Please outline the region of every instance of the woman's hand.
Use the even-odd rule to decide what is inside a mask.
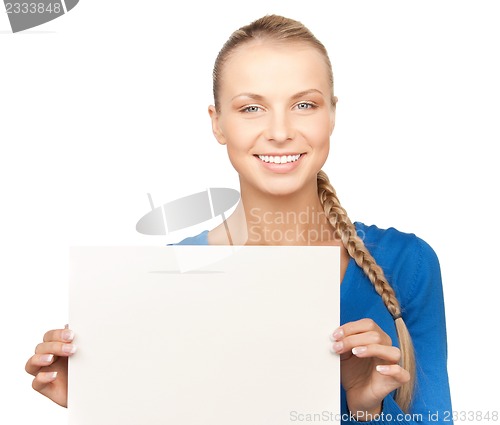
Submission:
[[[410,374],[398,364],[401,356],[400,350],[392,345],[391,339],[372,319],[361,319],[361,320],[344,324],[333,333],[333,350],[340,354],[341,364],[341,381],[346,394],[348,407],[352,415],[359,421],[373,420],[375,416],[381,412],[383,399],[390,393],[410,380]]]
[[[34,355],[27,361],[25,369],[29,374],[35,376],[32,385],[34,389],[63,407],[67,407],[68,360],[68,357],[76,351],[76,346],[71,343],[74,336],[73,331],[66,328],[48,331],[44,336],[43,342],[37,345]]]

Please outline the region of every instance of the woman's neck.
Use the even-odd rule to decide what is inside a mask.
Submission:
[[[302,190],[298,193],[277,196],[249,190],[241,189],[241,199],[234,212],[222,225],[212,231],[209,239],[211,244],[258,245],[337,245],[338,241],[334,241],[334,232],[325,215],[320,201],[318,197],[316,186],[308,190]]]

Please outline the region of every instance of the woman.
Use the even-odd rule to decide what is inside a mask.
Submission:
[[[341,356],[342,410],[350,413],[352,420],[401,423],[431,422],[451,409],[446,363],[446,335],[443,298],[438,260],[430,246],[415,236],[391,229],[385,230],[350,221],[326,175],[321,169],[327,159],[330,139],[335,123],[336,98],[333,91],[333,74],[329,58],[323,45],[300,22],[273,15],[264,17],[234,32],[218,55],[214,69],[214,105],[209,107],[213,132],[218,142],[226,146],[231,163],[239,174],[241,201],[232,215],[217,228],[183,240],[180,244],[315,245],[338,245],[341,249],[341,326],[332,332],[332,349]],[[34,376],[33,387],[59,404],[66,405],[67,381],[67,359],[76,349],[71,343],[74,334],[68,329],[49,331],[26,365],[26,370]],[[285,216],[287,220],[272,219]]]

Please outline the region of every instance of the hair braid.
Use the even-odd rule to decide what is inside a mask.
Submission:
[[[414,350],[410,335],[401,315],[401,308],[394,290],[388,282],[381,267],[377,263],[364,244],[362,240],[357,234],[355,227],[349,218],[345,210],[341,205],[336,193],[325,172],[321,170],[317,175],[318,195],[326,216],[335,231],[335,235],[341,239],[344,246],[348,252],[372,283],[376,292],[380,295],[386,307],[395,320],[396,327],[401,353],[401,366],[410,372],[411,380],[407,383],[402,385],[396,392],[396,401],[403,411],[408,411],[411,402],[415,380],[415,359]]]

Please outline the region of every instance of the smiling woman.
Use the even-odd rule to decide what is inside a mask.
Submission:
[[[257,20],[233,33],[218,55],[214,68],[214,104],[208,107],[214,136],[220,144],[225,146],[230,160],[239,175],[241,199],[232,215],[216,228],[184,240],[179,244],[242,245],[338,245],[341,251],[341,326],[331,332],[332,349],[340,355],[341,365],[343,423],[352,420],[388,423],[398,418],[427,418],[426,413],[451,411],[446,361],[446,329],[439,262],[432,248],[415,235],[351,222],[322,168],[329,154],[330,138],[335,125],[336,99],[333,89],[333,73],[326,49],[300,22],[272,14]],[[26,366],[27,371],[35,376],[33,387],[62,405],[66,405],[66,357],[75,351],[70,344],[73,334],[59,329],[47,334]],[[409,419],[397,423],[417,423]]]
[[[265,193],[276,195],[285,195],[298,192],[305,186],[315,182],[318,169],[325,163],[329,150],[329,139],[335,123],[335,102],[328,76],[328,68],[321,54],[304,43],[294,43],[275,41],[255,40],[233,51],[226,58],[218,57],[224,67],[216,66],[220,75],[216,74],[215,88],[215,105],[209,108],[215,136],[220,143],[226,145],[231,162],[239,174],[242,193],[258,188]]]
[[[310,236],[314,230],[319,237],[313,241],[309,238],[306,243],[340,245],[342,250],[341,278],[343,290],[354,280],[362,281],[367,292],[364,297],[365,311],[356,309],[363,295],[343,300],[342,313],[344,325],[333,333],[334,342],[333,349],[341,355],[344,408],[359,420],[367,421],[376,417],[379,422],[403,411],[422,412],[432,406],[437,410],[451,408],[446,367],[446,339],[441,280],[437,258],[429,246],[413,235],[405,235],[392,229],[385,231],[350,221],[326,175],[321,169],[329,153],[330,139],[335,123],[336,99],[334,92],[332,66],[325,47],[299,22],[279,16],[266,16],[234,32],[219,53],[214,68],[214,105],[209,107],[213,132],[219,143],[226,146],[230,161],[239,174],[242,202],[225,225],[181,243],[224,244],[231,240],[239,240],[248,245],[303,244],[300,236],[304,231]],[[414,275],[421,284],[426,280],[430,269],[433,277],[420,287],[422,303],[432,302],[439,312],[439,326],[427,335],[427,339],[413,341],[405,321],[415,325],[414,335],[433,325],[416,319],[424,304],[411,306]],[[316,209],[324,212],[323,220],[309,220],[298,227],[295,220],[262,224],[264,215],[270,212],[293,212],[295,216]],[[437,350],[428,371],[421,369],[430,359],[424,359],[426,350],[432,347]],[[371,304],[383,304],[385,312],[374,313]],[[352,277],[353,261],[357,266],[358,277]],[[410,256],[419,252],[419,264],[415,263]],[[419,356],[417,377],[415,351]],[[385,273],[392,276],[392,286],[386,278]],[[381,299],[370,301],[375,292]],[[367,250],[366,245],[370,246],[377,259]],[[422,379],[427,385],[425,390],[419,384]],[[231,238],[224,233],[231,228]],[[396,409],[391,400],[395,400],[399,405]],[[433,394],[440,394],[437,402]],[[399,300],[393,286],[398,289]],[[383,270],[377,262],[384,264]]]

